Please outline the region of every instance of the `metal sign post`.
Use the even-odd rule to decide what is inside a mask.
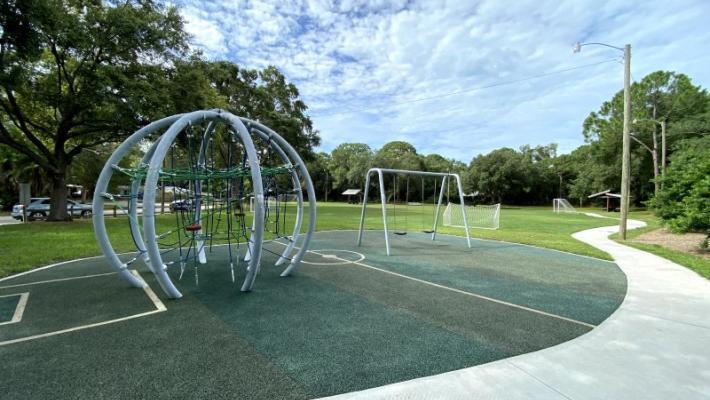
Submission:
[[[23,222],[27,223],[27,210],[30,203],[31,195],[31,183],[19,183],[19,201],[22,206],[22,211],[23,217],[22,215]]]

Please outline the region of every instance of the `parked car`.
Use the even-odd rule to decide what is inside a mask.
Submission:
[[[172,201],[170,204],[170,208],[171,212],[182,211],[188,211],[193,205],[193,200],[188,198],[189,199],[183,199]]]
[[[44,219],[49,215],[50,207],[50,198],[44,197],[37,197],[35,198],[31,198],[27,210],[28,220]],[[67,209],[71,214],[73,216],[78,216],[84,218],[88,218],[92,216],[92,206],[87,204],[76,202],[72,200],[67,200]],[[16,219],[21,220],[23,216],[23,204],[15,204],[12,209],[11,216]]]

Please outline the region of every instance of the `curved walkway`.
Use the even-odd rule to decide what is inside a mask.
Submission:
[[[619,309],[601,325],[586,335],[554,347],[470,368],[332,397],[339,399],[461,399],[484,398],[519,399],[706,399],[710,397],[710,282],[681,266],[660,257],[622,245],[609,239],[609,235],[618,231],[616,226],[591,229],[576,233],[573,237],[609,253],[628,278],[628,293]],[[629,221],[631,229],[645,226],[643,222]]]

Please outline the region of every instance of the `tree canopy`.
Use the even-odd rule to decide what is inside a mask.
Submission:
[[[666,123],[668,133],[667,137],[669,149],[674,143],[686,138],[699,136],[703,132],[696,130],[687,130],[681,127],[692,120],[708,120],[702,116],[707,110],[709,98],[706,91],[692,84],[690,78],[683,74],[665,71],[658,71],[648,75],[631,86],[633,123],[632,130],[633,136],[645,145],[640,145],[637,141],[632,142],[631,194],[637,204],[651,197],[656,190],[653,180],[660,167],[653,159],[653,153],[649,151],[655,149],[656,157],[660,151],[660,121]],[[603,103],[598,111],[591,112],[583,124],[583,134],[586,140],[591,146],[590,155],[598,165],[592,170],[596,175],[593,179],[599,186],[587,189],[590,193],[599,190],[619,188],[621,165],[621,151],[620,147],[623,124],[623,91],[619,91],[612,99]]]
[[[423,163],[421,157],[418,155],[415,147],[409,143],[404,141],[393,141],[386,144],[376,152],[374,159],[374,163],[377,167],[386,168],[412,170],[423,170]]]
[[[206,61],[197,53],[189,54],[183,23],[177,9],[148,0],[109,1],[51,0],[3,1],[0,15],[0,144],[8,147],[41,168],[50,184],[52,201],[50,219],[66,219],[66,177],[72,162],[86,150],[107,142],[118,142],[148,122],[172,114],[207,108],[224,108],[239,115],[259,120],[282,134],[307,159],[313,156],[312,148],[319,143],[318,132],[314,130],[298,91],[277,68],[270,66],[260,71],[241,68],[229,61]]]
[[[2,26],[0,41],[0,106],[3,112],[0,118],[0,142],[29,158],[46,171],[52,184],[52,210],[49,218],[62,219],[67,217],[65,179],[68,165],[85,149],[127,134],[150,117],[156,104],[160,103],[160,92],[152,90],[151,84],[161,79],[163,65],[185,50],[186,44],[181,20],[175,7],[164,8],[151,2],[123,2],[106,5],[99,2],[78,1],[48,1],[6,2],[0,10]]]
[[[367,144],[359,143],[344,143],[337,146],[330,154],[330,173],[332,177],[334,187],[343,189],[352,188],[362,188],[364,185],[366,172],[373,166],[373,152]]]

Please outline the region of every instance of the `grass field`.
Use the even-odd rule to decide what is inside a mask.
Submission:
[[[95,242],[91,220],[76,220],[68,223],[49,223],[41,221],[23,225],[0,226],[0,277],[24,271],[39,266],[70,259],[97,255],[101,253]],[[609,260],[609,255],[570,237],[571,233],[590,228],[612,224],[611,220],[590,217],[579,214],[554,214],[549,207],[504,207],[501,211],[500,230],[472,229],[473,237],[529,244]],[[317,230],[342,230],[357,229],[360,215],[360,206],[341,203],[318,203]],[[397,220],[389,219],[390,229],[404,229],[404,215],[407,215],[407,230],[420,231],[430,226],[434,207],[426,206],[397,206]],[[112,244],[117,251],[133,251],[134,247],[128,229],[128,219],[124,217],[107,217],[107,228],[111,235]],[[375,205],[367,208],[366,229],[382,229],[381,208]],[[169,214],[158,216],[159,231],[175,227],[175,217]],[[439,232],[457,235],[463,235],[462,229],[441,227]],[[632,213],[631,217],[649,219],[651,215],[642,213]]]

